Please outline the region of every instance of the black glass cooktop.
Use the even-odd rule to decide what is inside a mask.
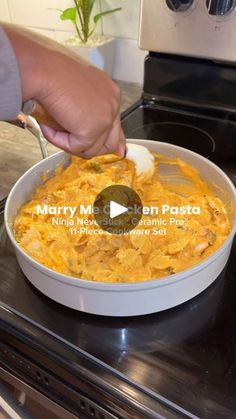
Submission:
[[[142,103],[134,108],[132,112],[124,115],[123,122],[123,127],[127,138],[147,139],[166,142],[187,148],[208,158],[219,165],[232,179],[236,184],[236,121],[231,120],[229,114],[224,114],[224,119],[214,115],[206,115],[173,109],[163,106]]]
[[[236,264],[235,259],[236,243],[235,241],[230,260],[223,272],[207,290],[192,300],[176,308],[152,315],[132,318],[108,318],[85,314],[63,307],[44,296],[29,283],[20,270],[11,245],[7,237],[1,216],[0,233],[0,289],[1,303],[0,308],[4,307],[36,326],[34,340],[39,340],[38,327],[45,329],[60,341],[86,352],[124,376],[129,381],[138,385],[145,394],[158,395],[183,409],[187,417],[213,418],[236,418]],[[226,123],[216,119],[207,119],[203,117],[177,113],[169,110],[141,105],[124,115],[123,124],[126,135],[130,138],[146,138],[171,142],[191,149],[204,155],[217,162],[231,176],[232,180],[236,180],[236,125],[232,122]]]

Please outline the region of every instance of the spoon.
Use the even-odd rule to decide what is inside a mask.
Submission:
[[[140,145],[132,144],[127,144],[125,157],[130,160],[134,162],[136,170],[138,176],[145,173],[145,176],[151,177],[153,175],[155,167],[154,164],[154,157],[149,150],[145,147]],[[23,107],[23,111],[25,114],[35,118],[37,122],[47,125],[55,129],[64,130],[47,112],[36,100],[30,100],[25,102]]]
[[[137,176],[141,176],[141,175],[145,174],[145,178],[146,176],[150,177],[154,174],[155,168],[154,160],[154,156],[146,147],[141,145],[128,143],[126,146],[126,153],[125,155],[126,159],[133,161],[135,165]]]
[[[126,147],[125,158],[132,161],[135,165],[137,176],[145,176],[145,179],[148,179],[152,177],[155,171],[154,155],[150,152],[148,148],[142,145],[127,143]],[[41,123],[49,126],[55,129],[60,130],[64,130],[47,112],[36,100],[30,100],[25,102],[23,107],[23,111],[29,118],[32,117],[40,124]],[[175,168],[170,165],[160,165],[158,171],[161,178],[164,183],[166,182],[169,183],[171,176],[172,182],[174,179],[174,183],[180,184],[183,180],[183,175],[177,166]]]

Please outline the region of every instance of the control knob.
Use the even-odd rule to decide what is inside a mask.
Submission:
[[[210,15],[219,16],[223,16],[228,14],[232,12],[235,8],[236,4],[236,0],[206,0],[206,4],[208,12]]]
[[[194,0],[166,0],[166,3],[169,8],[173,11],[178,12],[183,12],[189,9],[192,5]]]

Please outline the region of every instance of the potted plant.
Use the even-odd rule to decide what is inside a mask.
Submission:
[[[74,0],[75,6],[62,10],[57,9],[60,13],[60,20],[70,20],[72,23],[76,31],[76,36],[74,36],[65,41],[66,46],[67,46],[78,52],[78,54],[109,74],[112,75],[112,70],[114,54],[114,39],[110,37],[109,38],[95,33],[97,25],[101,18],[122,9],[120,7],[110,10],[103,11],[94,15],[94,6],[97,0]]]

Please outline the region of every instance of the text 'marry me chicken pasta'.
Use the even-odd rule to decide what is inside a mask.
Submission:
[[[26,253],[42,264],[55,271],[85,280],[120,283],[129,283],[161,278],[180,272],[200,262],[217,250],[230,233],[231,228],[226,208],[221,200],[200,176],[196,169],[180,159],[170,159],[154,153],[155,171],[153,176],[137,175],[134,163],[127,159],[121,159],[114,155],[106,155],[87,160],[72,156],[71,162],[67,168],[60,166],[56,168],[54,176],[37,189],[28,203],[21,207],[14,223],[14,234],[17,241]],[[99,193],[104,189],[113,185],[122,185],[130,187],[139,195],[144,209],[138,225],[130,232],[123,234],[112,234],[101,229],[97,223],[93,212],[89,211]],[[163,181],[159,170],[162,163],[175,164],[189,181],[182,185],[172,182],[171,178]]]

